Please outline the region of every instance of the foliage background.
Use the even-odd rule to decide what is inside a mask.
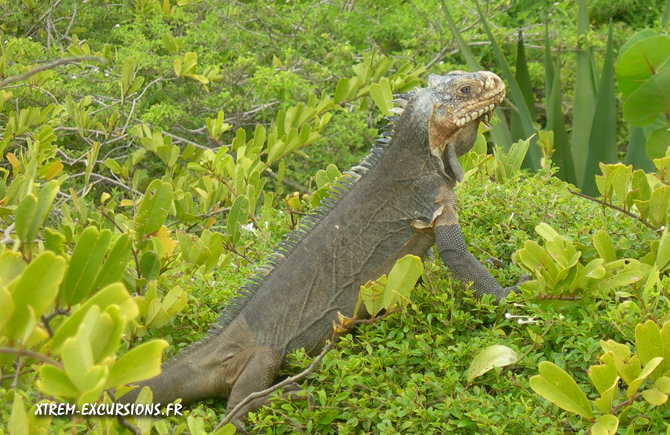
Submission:
[[[0,346],[17,352],[2,355],[1,412],[8,431],[119,432],[131,430],[112,419],[36,419],[30,416],[34,403],[57,396],[76,401],[100,397],[128,350],[164,338],[167,357],[203,335],[221,308],[297,220],[317,203],[338,172],[356,164],[372,145],[385,121],[374,96],[411,89],[431,74],[467,68],[439,3],[430,1],[224,1],[216,0],[0,1],[0,79],[14,78],[52,60],[88,55],[107,60],[67,63],[13,83],[0,82],[0,225],[4,234],[0,301],[16,301],[22,269],[52,251],[49,270],[63,258],[68,262],[43,308],[3,331]],[[602,354],[599,339],[634,343],[635,325],[649,318],[660,324],[668,320],[665,270],[652,291],[641,281],[563,307],[540,300],[529,290],[503,308],[465,296],[439,264],[429,259],[423,281],[402,314],[346,336],[303,386],[317,399],[314,410],[301,403],[278,402],[252,416],[250,425],[256,433],[555,433],[590,431],[591,422],[562,410],[534,394],[527,383],[541,360],[551,361],[572,374],[590,397],[598,397],[586,373]],[[529,239],[540,240],[534,228],[544,221],[563,235],[587,247],[598,229],[610,234],[619,258],[646,259],[660,236],[631,217],[569,194],[567,185],[552,179],[548,160],[537,175],[505,174],[473,157],[479,167],[458,190],[466,238],[476,256],[502,258],[504,267],[492,271],[501,282],[513,282],[523,270],[507,260]],[[548,125],[545,44],[562,57],[560,118],[573,125],[576,57],[573,49],[583,37],[593,46],[596,66],[603,62],[611,21],[614,45],[619,48],[636,30],[660,26],[661,0],[588,1],[589,27],[586,37],[576,34],[578,1],[481,1],[480,5],[509,64],[516,65],[519,30],[524,31],[529,86],[535,97],[535,127]],[[102,307],[96,321],[110,321],[126,334],[89,366],[90,384],[77,385],[71,396],[38,386],[38,379],[51,379],[40,367],[69,358],[53,344],[53,334],[95,294],[120,281],[137,310]],[[129,421],[144,433],[211,432],[223,416],[223,403],[210,400],[189,408],[183,418]],[[455,23],[483,68],[501,73],[495,51],[485,34],[473,1],[449,4]],[[506,344],[525,357],[511,368],[495,370],[469,384],[464,375],[475,354],[492,344]],[[643,400],[632,403],[619,433],[661,433],[670,415],[667,404],[649,410]],[[100,256],[90,288],[80,287],[82,298],[67,295],[77,246],[85,257]],[[96,280],[116,243],[129,245],[118,258],[125,263],[111,281]],[[617,157],[624,158],[632,129],[628,123],[616,122]],[[289,372],[308,366],[308,357],[293,354]],[[69,331],[73,348],[96,338]],[[156,347],[147,360],[146,374],[161,360]],[[81,242],[86,227],[99,230],[94,242]],[[514,111],[508,104],[499,111],[510,121]],[[22,352],[27,349],[43,355],[48,363]],[[108,244],[101,242],[104,229],[110,232]],[[623,98],[617,93],[619,120]],[[586,248],[585,259],[598,256]]]

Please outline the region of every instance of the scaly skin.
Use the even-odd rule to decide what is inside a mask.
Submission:
[[[334,206],[306,231],[236,310],[234,318],[219,330],[166,363],[161,374],[137,385],[152,387],[155,402],[168,403],[179,398],[188,403],[211,397],[228,398],[227,413],[251,393],[265,389],[272,384],[287,354],[302,347],[310,354],[318,353],[332,333],[332,324],[338,311],[349,317],[353,314],[360,286],[389,272],[395,261],[408,253],[421,256],[436,242],[440,256],[456,277],[474,288],[478,297],[487,292],[500,299],[509,294],[510,288],[502,288],[484,267],[468,252],[458,222],[454,186],[463,174],[456,158],[473,147],[479,122],[485,119],[504,98],[505,88],[499,77],[489,72],[466,73],[454,72],[442,77],[431,75],[427,87],[409,94],[391,139],[381,155],[368,161],[368,170],[356,169],[361,176],[350,173],[351,186],[339,196]],[[240,430],[244,430],[244,416],[262,404],[257,401],[243,407],[232,421]],[[135,399],[139,388],[120,399],[127,402]]]

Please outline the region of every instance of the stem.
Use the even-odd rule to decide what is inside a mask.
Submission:
[[[654,226],[646,220],[641,217],[630,212],[624,209],[607,202],[601,201],[587,195],[567,189],[572,194],[611,208],[637,220],[648,228],[656,232],[660,231],[660,229]]]

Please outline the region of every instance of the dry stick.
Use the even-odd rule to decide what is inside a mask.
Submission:
[[[305,370],[274,385],[264,390],[252,393],[234,407],[219,424],[214,430],[215,432],[225,425],[228,424],[235,414],[244,406],[255,399],[267,396],[277,390],[285,386],[296,382],[311,374],[316,368],[320,362],[325,356],[335,345],[339,337],[339,333],[335,329],[329,343],[324,347],[320,353]],[[337,325],[345,330],[342,332],[347,332],[357,325],[362,324],[370,325],[374,322],[385,318],[401,311],[401,309],[393,309],[380,316],[367,319],[358,319],[354,320],[345,327]]]
[[[252,393],[234,407],[219,424],[215,429],[215,432],[225,425],[229,423],[233,416],[244,406],[256,398],[264,397],[283,387],[299,380],[312,373],[316,368],[320,362],[325,356],[334,346],[338,337],[338,333],[334,332],[330,342],[324,347],[320,353],[305,370],[294,376],[288,378],[283,381],[272,386],[264,390]]]
[[[50,62],[45,63],[20,75],[8,77],[4,80],[0,81],[0,89],[3,88],[9,84],[24,80],[40,72],[52,69],[59,66],[74,63],[85,61],[93,61],[103,63],[107,63],[107,60],[96,56],[80,56],[76,57],[63,58]]]
[[[572,194],[611,208],[637,220],[648,228],[656,232],[660,231],[660,229],[654,226],[646,220],[639,216],[624,209],[609,203],[602,201],[596,199],[587,195],[567,189]]]

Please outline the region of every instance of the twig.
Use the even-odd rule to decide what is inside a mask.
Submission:
[[[68,37],[69,30],[70,31],[75,19],[77,10],[77,0],[73,0],[73,10],[71,18],[69,23],[65,31],[61,36],[60,40],[66,39],[70,40],[72,39]]]
[[[37,359],[43,362],[54,366],[58,368],[63,369],[63,365],[60,363],[40,353],[29,350],[24,349],[4,348],[0,348],[0,354],[11,354],[21,356],[25,356]]]
[[[307,376],[313,372],[324,357],[335,345],[337,341],[338,335],[335,331],[330,341],[320,353],[305,370],[274,385],[264,390],[252,393],[234,407],[219,424],[215,429],[215,432],[225,425],[229,423],[232,418],[238,413],[241,408],[256,398],[264,397],[285,386],[295,382]]]
[[[141,192],[138,191],[129,186],[126,185],[116,180],[101,175],[93,172],[89,175],[104,181],[106,181],[113,184],[123,188],[135,194],[141,195]],[[75,178],[84,175],[86,173],[83,172],[72,175],[70,175],[69,178]]]
[[[133,425],[124,418],[123,416],[119,415],[117,419],[119,423],[119,425],[127,429],[132,433],[135,435],[141,435],[142,433],[140,429]]]
[[[656,232],[660,232],[660,229],[654,226],[646,220],[639,216],[624,209],[609,203],[602,201],[596,199],[587,195],[568,189],[571,194],[575,195],[610,208],[625,214],[630,217],[636,219],[648,228]]]
[[[340,334],[339,330],[334,330],[331,340],[326,344],[319,354],[305,370],[274,385],[264,390],[252,393],[234,407],[219,424],[215,429],[215,432],[231,421],[231,420],[240,409],[253,400],[259,398],[264,397],[285,386],[296,382],[311,374],[316,368],[320,362],[325,356],[336,344]],[[401,311],[401,309],[393,309],[386,312],[381,316],[365,319],[356,319],[347,324],[346,326],[339,324],[338,327],[342,328],[342,331],[349,331],[355,326],[363,324],[368,325]]]
[[[102,63],[107,63],[107,60],[96,56],[79,56],[77,57],[73,57],[63,58],[50,62],[45,63],[31,70],[16,76],[12,76],[0,81],[0,89],[3,88],[9,84],[24,80],[40,72],[52,69],[57,67],[63,65],[85,61],[94,61]]]

